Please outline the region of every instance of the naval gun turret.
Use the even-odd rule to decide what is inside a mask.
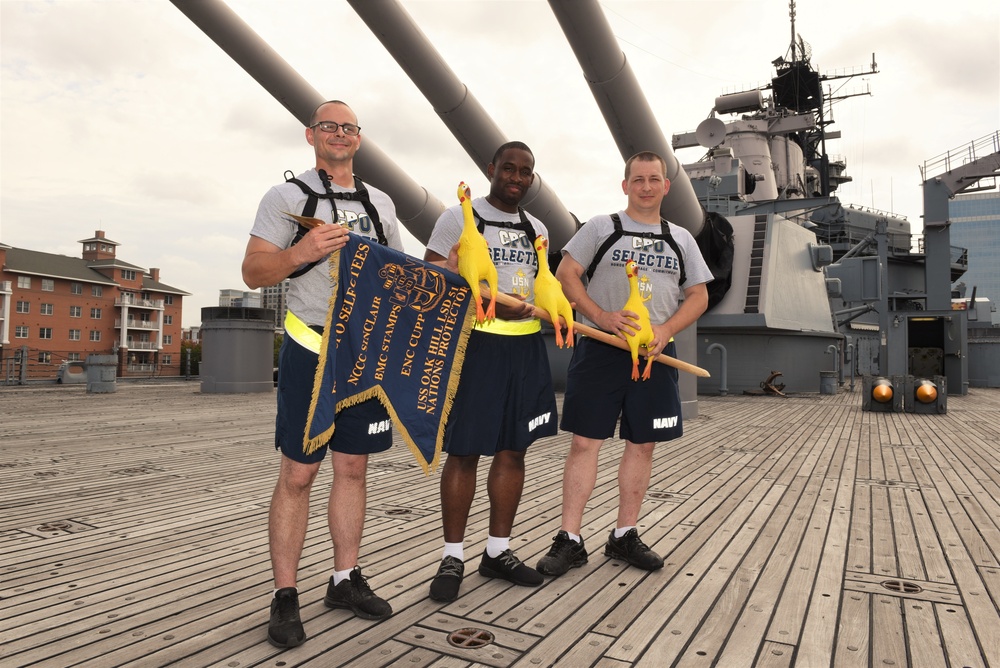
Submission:
[[[279,55],[245,22],[221,0],[170,0],[183,13],[304,125],[307,125],[312,111],[327,98],[313,87]],[[399,221],[422,243],[426,243],[435,222],[445,208],[442,202],[414,181],[377,146],[374,140],[366,137],[365,150],[358,153],[354,162],[355,171],[364,180],[389,193],[395,205]]]
[[[471,92],[458,78],[428,39],[397,0],[348,0],[355,11],[433,106],[436,112],[478,168],[484,172],[496,149],[508,139]],[[577,222],[537,171],[534,181],[522,201],[523,207],[546,223],[552,249],[561,249],[577,229]]]
[[[643,150],[654,151],[667,162],[667,177],[670,181],[670,189],[661,206],[661,213],[664,218],[687,229],[697,237],[705,224],[704,212],[679,161],[671,149],[620,46],[596,0],[549,0],[550,6],[577,58],[589,87],[624,160]]]
[[[815,218],[842,210],[834,192],[839,184],[849,181],[842,162],[828,160],[825,141],[838,135],[827,130],[829,123],[821,83],[827,79],[812,68],[810,47],[794,32],[794,6],[791,2],[793,40],[786,55],[773,61],[777,73],[766,87],[717,96],[709,116],[693,131],[673,135],[674,150],[700,147],[707,150],[699,160],[684,165],[696,196],[707,212],[723,214],[733,226],[735,247],[731,287],[725,297],[698,321],[698,363],[712,372],[713,378],[698,380],[701,393],[718,391],[724,375],[711,351],[721,346],[727,351],[729,390],[754,392],[776,371],[781,371],[786,392],[817,391],[824,373],[841,368],[845,344],[831,313],[829,295],[838,291],[837,281],[828,281],[823,269],[834,261],[833,247],[817,238]],[[874,61],[867,73],[877,72]]]

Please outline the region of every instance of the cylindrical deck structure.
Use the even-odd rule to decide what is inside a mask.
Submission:
[[[201,314],[202,359],[200,368],[201,388],[202,393],[245,393],[273,391],[274,325],[274,309],[227,307],[204,307]]]

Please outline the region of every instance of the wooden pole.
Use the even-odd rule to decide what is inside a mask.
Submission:
[[[581,333],[626,351],[630,350],[628,345],[624,340],[603,331],[575,321],[573,331]],[[695,375],[701,377],[710,377],[709,372],[705,369],[661,353],[655,357],[655,361]],[[498,293],[496,297],[497,302],[510,306],[517,306],[523,304],[521,300],[503,293]],[[552,321],[548,313],[533,306],[534,315],[556,326]]]

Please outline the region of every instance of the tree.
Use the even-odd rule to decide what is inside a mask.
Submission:
[[[201,342],[181,341],[181,359],[180,361],[182,374],[189,375],[199,375],[202,351]],[[190,369],[186,368],[190,358]]]

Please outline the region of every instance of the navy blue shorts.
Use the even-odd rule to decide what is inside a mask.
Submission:
[[[369,454],[388,450],[392,444],[392,432],[389,414],[377,399],[371,399],[340,411],[335,418],[335,430],[329,442],[308,456],[303,453],[303,440],[319,356],[298,344],[286,333],[279,354],[279,366],[275,447],[285,456],[300,463],[315,463],[325,459],[327,449],[349,454]]]
[[[632,360],[630,352],[587,337],[582,337],[577,341],[567,375],[567,387],[563,406],[562,429],[587,438],[602,440],[613,436],[616,423],[621,416],[619,437],[634,443],[645,443],[671,440],[680,437],[683,431],[677,369],[654,362],[649,380],[631,381]],[[671,342],[663,352],[671,357],[676,354],[675,345]],[[640,372],[647,362],[640,356]]]
[[[487,333],[473,330],[468,340],[461,377],[445,430],[444,451],[456,455],[493,455],[502,450],[524,452],[535,439],[557,434],[557,408],[544,340],[540,333],[512,336]]]

